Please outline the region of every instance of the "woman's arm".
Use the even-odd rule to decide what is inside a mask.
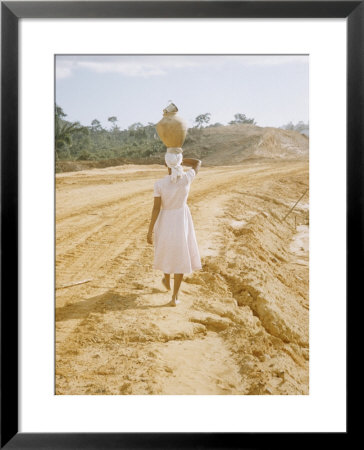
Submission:
[[[182,162],[183,165],[193,168],[196,174],[197,174],[199,169],[201,165],[201,160],[193,158],[184,158]]]
[[[149,244],[153,244],[152,235],[154,225],[158,217],[160,211],[161,205],[161,197],[154,197],[154,203],[152,211],[151,219],[148,231],[147,237],[147,241]]]

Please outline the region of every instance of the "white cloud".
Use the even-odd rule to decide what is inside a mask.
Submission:
[[[297,63],[308,63],[308,55],[253,55],[251,56],[244,56],[242,61],[245,65],[252,66],[274,66],[286,64]]]
[[[65,61],[59,64],[56,60],[56,78],[58,79],[62,79],[67,78],[72,76],[72,64],[68,63],[70,62]]]
[[[126,76],[137,77],[164,76],[169,70],[200,66],[205,63],[199,59],[191,60],[183,56],[170,56],[152,55],[148,56],[144,55],[140,56],[133,55],[127,56],[89,56],[85,55],[75,56],[72,55],[68,56],[57,56],[56,63],[56,68],[57,80],[71,76],[76,69],[86,69],[98,73],[119,73]]]
[[[59,55],[56,60],[56,75],[58,80],[72,76],[75,70],[80,69],[87,69],[93,72],[100,73],[118,73],[125,76],[136,77],[165,76],[169,70],[196,68],[199,67],[217,67],[221,68],[224,64],[233,63],[243,67],[256,66],[264,66],[266,67],[292,63],[307,63],[309,58],[305,55],[139,55],[124,55],[116,56],[102,55],[98,56],[84,55],[71,55],[67,56]]]
[[[158,75],[162,75],[166,74],[166,71],[157,66],[134,63],[126,63],[108,62],[110,63],[87,61],[83,62],[81,61],[76,65],[81,68],[85,68],[98,73],[119,73],[128,76],[143,76],[145,77]]]

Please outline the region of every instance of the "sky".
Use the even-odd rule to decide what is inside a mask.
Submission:
[[[66,120],[77,121],[88,127],[95,118],[106,128],[110,128],[109,117],[116,116],[118,120],[117,124],[122,130],[134,123],[139,122],[146,126],[148,122],[157,123],[162,117],[162,111],[171,101],[177,105],[180,114],[191,127],[199,114],[211,113],[210,123],[218,122],[225,124],[234,119],[234,114],[239,113],[244,114],[249,118],[254,118],[259,126],[267,126],[278,127],[291,121],[295,123],[309,120],[309,55],[225,55],[56,55],[55,62],[56,103],[67,115]]]

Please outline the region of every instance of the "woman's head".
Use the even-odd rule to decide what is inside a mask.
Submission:
[[[182,176],[183,172],[182,163],[183,158],[181,153],[176,154],[167,152],[165,155],[165,163],[169,170],[168,172],[172,175],[171,176],[172,181],[176,182],[178,178]]]

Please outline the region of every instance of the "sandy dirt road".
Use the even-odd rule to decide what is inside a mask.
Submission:
[[[308,321],[309,315],[308,292],[308,192],[286,220],[281,221],[296,201],[308,188],[308,161],[245,164],[237,166],[202,168],[192,185],[188,202],[194,222],[203,266],[202,270],[186,276],[180,291],[181,304],[174,308],[164,306],[171,298],[161,283],[162,273],[152,269],[153,247],[145,242],[153,201],[153,182],[167,173],[163,166],[124,166],[60,174],[56,179],[56,394],[249,394],[308,394]]]

